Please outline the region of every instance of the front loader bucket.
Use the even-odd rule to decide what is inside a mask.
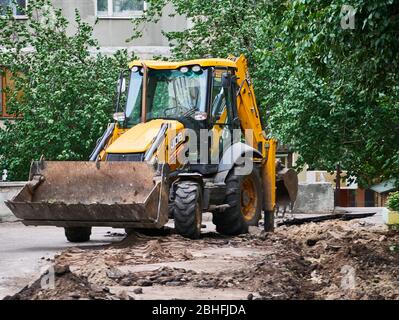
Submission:
[[[288,208],[292,210],[297,197],[298,189],[298,177],[296,171],[293,169],[282,168],[277,172],[276,187],[276,204],[278,212],[281,208],[284,212]]]
[[[167,166],[161,166],[157,169],[145,162],[75,162],[41,161],[32,163],[30,180],[21,191],[10,201],[5,202],[11,211],[27,225],[52,225],[64,227],[85,226],[97,226],[159,228],[166,224],[168,220],[168,199],[169,193],[167,179]]]

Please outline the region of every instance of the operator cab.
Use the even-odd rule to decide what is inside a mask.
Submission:
[[[234,127],[239,128],[239,122],[234,126],[234,119],[237,118],[236,95],[236,81],[232,81],[235,74],[232,61],[225,59],[214,59],[216,65],[209,65],[209,59],[188,61],[185,65],[155,61],[148,61],[143,64],[133,62],[128,70],[122,73],[118,85],[118,100],[116,113],[114,117],[121,128],[129,128],[139,123],[157,119],[177,120],[194,129],[198,127],[210,129],[215,126],[224,126],[230,129]],[[145,92],[143,96],[143,81],[146,81]],[[146,101],[143,106],[143,97]]]

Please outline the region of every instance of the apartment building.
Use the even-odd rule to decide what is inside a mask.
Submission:
[[[100,47],[102,52],[111,54],[119,49],[126,48],[129,52],[133,52],[141,58],[150,58],[155,55],[169,55],[169,48],[167,39],[163,36],[162,31],[173,31],[186,29],[188,25],[188,20],[181,16],[170,17],[169,15],[173,12],[173,6],[170,4],[165,7],[161,18],[157,24],[153,23],[143,26],[143,34],[141,38],[129,41],[127,41],[133,33],[132,20],[141,16],[148,5],[146,1],[140,0],[52,0],[54,7],[62,9],[63,14],[69,21],[74,22],[75,10],[78,9],[84,22],[94,25],[94,37],[99,40]],[[3,119],[12,117],[7,111],[7,101],[5,93],[1,89],[10,85],[10,76],[3,68],[3,73],[0,73],[0,127]],[[10,7],[13,11],[15,17],[23,22],[26,18],[23,11],[13,4],[13,0],[0,0],[0,8]],[[17,0],[18,5],[23,8],[27,5],[29,0]],[[71,23],[69,32],[73,33],[75,26]]]

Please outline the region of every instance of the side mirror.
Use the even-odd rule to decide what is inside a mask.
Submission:
[[[222,87],[226,89],[230,88],[231,86],[231,75],[228,73],[223,73],[222,76]]]

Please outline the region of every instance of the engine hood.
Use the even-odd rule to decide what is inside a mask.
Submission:
[[[174,120],[156,119],[143,123],[138,124],[127,131],[123,134],[117,139],[106,149],[106,153],[138,153],[145,152],[150,146],[153,140],[159,132],[160,128],[163,123],[169,123],[172,130],[178,131],[184,128],[183,124],[179,122]]]

